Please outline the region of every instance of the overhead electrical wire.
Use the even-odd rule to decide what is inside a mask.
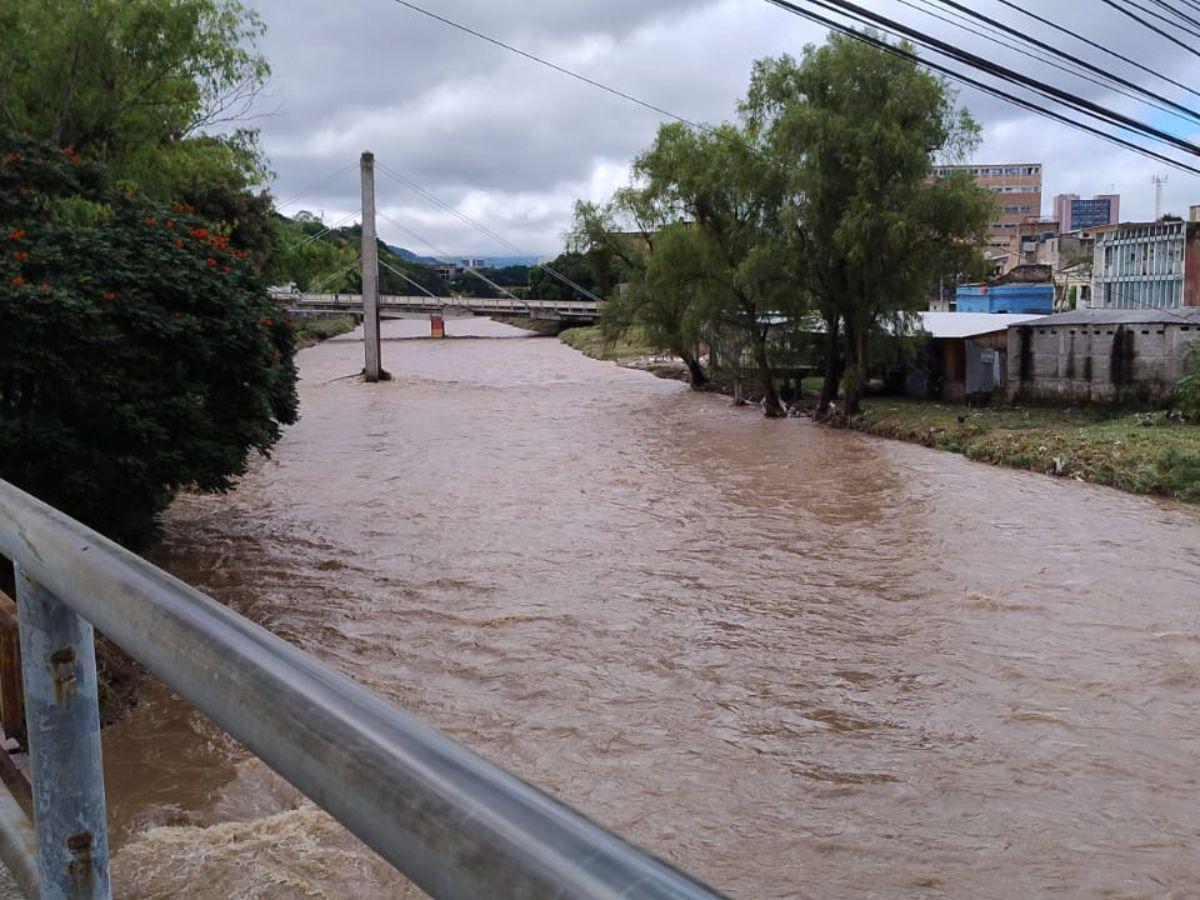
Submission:
[[[976,70],[1033,91],[1049,99],[1108,122],[1131,132],[1168,144],[1200,157],[1200,146],[1189,141],[1037,79],[988,60],[898,21],[874,12],[848,0],[805,0],[812,5],[887,29],[938,53],[965,64]],[[796,4],[783,0],[766,0],[783,8],[796,8]]]
[[[1177,7],[1173,6],[1164,0],[1152,0],[1155,5],[1168,11],[1182,21],[1189,24],[1200,28],[1200,19],[1196,19]]]
[[[1200,34],[1189,26],[1190,20],[1185,17],[1181,17],[1176,9],[1167,4],[1159,3],[1159,6],[1174,14],[1175,18],[1168,17],[1155,9],[1143,6],[1133,0],[1125,0],[1129,5],[1156,19],[1169,27],[1174,27],[1194,37],[1200,38]]]
[[[1008,49],[1101,87],[1180,119],[1200,122],[1200,113],[1180,113],[1160,103],[1141,97],[1119,86],[1120,80],[1107,76],[1108,82],[1078,70],[1087,68],[1079,65],[1077,70],[1054,60],[1046,52],[1038,52],[1009,42],[1003,38],[994,35],[1004,33],[987,25],[981,26],[984,31],[971,27],[963,16],[950,11],[944,16],[932,0],[919,0],[926,8],[917,6],[910,0],[896,0],[902,5]]]
[[[1182,41],[1165,31],[1137,15],[1113,0],[1101,0],[1101,2],[1137,22],[1147,29],[1156,33],[1185,50],[1194,55],[1200,56],[1200,52],[1187,43]]]
[[[1114,50],[1068,28],[1030,11],[1010,0],[995,0],[999,3],[1040,23],[1056,29],[1082,43],[1162,80],[1195,96],[1200,98],[1200,91],[1195,88],[1161,73],[1136,60]],[[996,21],[973,10],[963,8],[966,13],[977,19],[992,22]],[[1007,30],[1012,30],[1000,23],[994,23]],[[1031,42],[1035,39],[1029,38]]]
[[[1033,113],[1101,139],[1115,146],[1141,154],[1188,173],[1200,175],[1200,169],[1181,161],[1046,107],[1033,100],[1019,96],[959,72],[950,67],[901,50],[886,41],[873,39],[854,28],[815,13],[800,10],[793,5],[767,0],[771,4],[840,32],[872,44],[886,51]],[[714,129],[554,63],[443,16],[434,13],[408,0],[392,0],[408,9],[581,82],[709,134],[725,134]],[[1077,40],[1198,97],[1200,91],[1073,31],[1062,27],[1007,0],[996,1],[1044,24],[1057,28]],[[1154,99],[1162,101],[1190,117],[1195,117],[1198,113],[1143,87],[1033,39],[1028,40],[1041,48],[1072,61]],[[953,6],[1023,39],[1025,35],[954,2]],[[1193,0],[1185,0],[1189,5],[1200,8]]]
[[[850,26],[797,6],[784,0],[764,0],[770,4],[861,41],[896,56],[942,74],[951,79],[975,88],[998,98],[1102,139],[1110,143],[1158,160],[1168,165],[1191,174],[1200,175],[1200,169],[1178,160],[1042,106],[1031,100],[1015,95],[956,71],[945,65],[923,58],[881,39],[873,37]]]

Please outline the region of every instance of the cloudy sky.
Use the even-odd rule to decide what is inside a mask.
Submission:
[[[261,47],[274,67],[270,95],[260,107],[273,113],[256,121],[277,178],[272,191],[281,201],[304,193],[283,212],[311,209],[331,223],[359,209],[357,174],[352,169],[321,183],[370,148],[380,163],[410,179],[530,254],[559,253],[576,198],[602,199],[627,178],[629,160],[651,141],[661,117],[413,12],[391,0],[251,0],[269,28]],[[759,0],[417,0],[426,8],[693,120],[713,122],[732,117],[756,57],[801,52],[805,44],[825,40],[824,30]],[[984,125],[985,137],[975,162],[1040,162],[1044,165],[1043,214],[1050,214],[1055,193],[1121,193],[1124,220],[1153,217],[1152,174],[1169,172],[1163,208],[1186,216],[1188,203],[1200,202],[1200,179],[965,88],[959,98]],[[1170,43],[1096,0],[1020,0],[1025,7],[1200,90],[1200,57]],[[929,16],[930,0],[859,0],[865,6],[1191,139],[1200,140],[1200,127],[1045,66]],[[380,233],[387,241],[427,254],[509,255],[512,249],[484,236],[381,172],[377,183],[378,208],[397,223],[380,220]],[[1000,0],[967,0],[970,6],[1199,110],[1200,98],[1138,71],[1002,6]]]

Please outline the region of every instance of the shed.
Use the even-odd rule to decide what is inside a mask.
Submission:
[[[968,396],[988,394],[1004,386],[1007,374],[1008,330],[1011,326],[1033,321],[1043,317],[1026,314],[1001,314],[970,312],[922,312],[918,314],[922,328],[932,339],[925,356],[910,366],[906,381],[906,392],[920,397],[937,396],[949,401],[960,401]]]
[[[1170,392],[1186,372],[1186,359],[1190,347],[1200,336],[1200,307],[1175,307],[1152,309],[1082,309],[1040,318],[1034,323],[1022,323],[1008,332],[1008,393],[1014,397],[1077,402],[1159,398]]]

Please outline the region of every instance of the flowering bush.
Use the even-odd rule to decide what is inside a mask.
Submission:
[[[107,184],[104,170],[80,159],[72,148],[58,148],[0,130],[0,476],[121,542],[138,546],[154,536],[157,517],[180,487],[225,491],[245,471],[251,450],[266,454],[279,437],[281,426],[295,421],[297,405],[292,333],[242,251],[183,206],[166,207]]]

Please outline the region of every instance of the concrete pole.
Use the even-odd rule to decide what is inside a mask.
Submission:
[[[367,382],[376,382],[386,377],[381,365],[380,321],[379,316],[379,281],[374,184],[374,153],[363,151],[360,162],[362,203],[362,235],[361,246],[365,357],[364,377]]]
[[[37,862],[42,900],[61,898],[107,900],[111,897],[105,794],[101,761],[100,728],[93,627],[18,568],[16,582],[30,763],[37,841]]]

